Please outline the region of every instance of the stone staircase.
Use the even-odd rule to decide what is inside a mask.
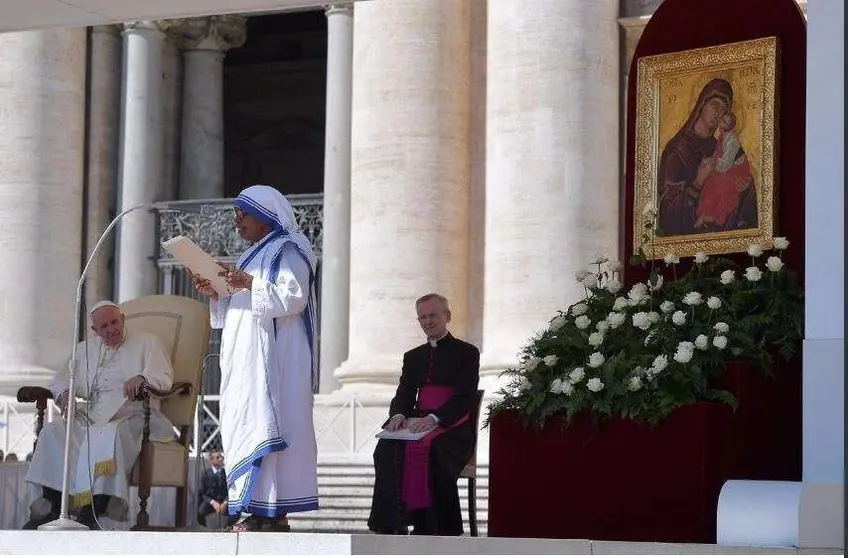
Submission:
[[[374,470],[369,454],[367,462],[362,457],[332,456],[319,456],[318,478],[320,509],[314,512],[291,514],[289,520],[293,530],[297,532],[336,533],[357,534],[368,533],[367,520],[369,514],[374,480]],[[488,485],[488,465],[478,465],[478,474],[476,494],[479,536],[485,536],[487,523]],[[467,491],[467,480],[459,479],[459,491],[463,514],[465,535],[469,535]]]

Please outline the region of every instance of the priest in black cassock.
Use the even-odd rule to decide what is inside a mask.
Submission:
[[[383,534],[406,534],[408,525],[414,525],[413,534],[432,535],[461,535],[463,531],[457,483],[459,475],[475,448],[476,429],[469,416],[470,406],[475,403],[479,376],[479,351],[475,346],[451,336],[447,328],[451,316],[447,299],[439,294],[427,294],[416,301],[418,321],[429,341],[404,354],[402,372],[396,394],[390,405],[389,419],[382,427],[389,432],[407,429],[411,432],[423,432],[435,427],[420,440],[410,441],[383,439],[378,441],[374,454],[375,484],[368,526],[373,532]]]

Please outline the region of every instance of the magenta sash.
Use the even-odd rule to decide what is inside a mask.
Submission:
[[[428,470],[430,447],[433,439],[446,432],[464,423],[468,418],[467,413],[449,428],[439,426],[419,440],[405,442],[405,458],[403,480],[403,500],[408,510],[431,507],[431,499]],[[449,386],[431,384],[420,387],[418,395],[418,410],[425,414],[436,410],[449,400],[454,394],[456,390]]]

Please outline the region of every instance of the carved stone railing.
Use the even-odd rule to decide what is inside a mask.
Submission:
[[[217,199],[213,200],[191,200],[169,204],[173,209],[159,211],[159,242],[164,241],[179,235],[187,236],[206,252],[224,261],[236,259],[249,246],[237,233],[234,221],[233,199]],[[295,217],[301,230],[309,239],[317,257],[321,257],[323,223],[323,194],[286,196],[294,208]],[[165,251],[160,248],[159,266],[178,265]]]

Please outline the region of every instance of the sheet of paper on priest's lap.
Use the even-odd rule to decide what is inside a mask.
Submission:
[[[376,438],[403,440],[419,440],[435,429],[437,425],[434,425],[420,432],[411,432],[409,428],[423,419],[414,417],[407,420],[407,427],[398,430],[394,432],[383,430],[376,434]]]
[[[232,292],[224,278],[218,275],[224,268],[190,239],[182,234],[161,243],[163,248],[193,273],[211,282],[214,289],[221,296],[228,296]]]

